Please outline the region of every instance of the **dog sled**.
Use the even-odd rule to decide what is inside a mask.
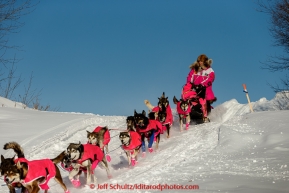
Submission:
[[[214,100],[206,100],[206,87],[205,87],[201,85],[194,85],[190,83],[188,83],[183,86],[181,97],[184,100],[189,100],[191,105],[190,106],[191,109],[189,114],[190,116],[190,124],[201,124],[206,122],[210,122],[209,118],[207,117],[210,113],[213,108],[211,104],[216,101],[216,97]]]

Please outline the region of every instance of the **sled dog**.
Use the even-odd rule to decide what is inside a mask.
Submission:
[[[156,144],[156,148],[157,150],[159,145],[160,139],[160,131],[162,126],[158,120],[150,119],[147,116],[146,118],[146,113],[143,109],[142,113],[138,113],[135,111],[134,110],[134,115],[136,127],[137,132],[140,134],[142,143],[143,144],[142,148],[142,152],[144,153],[146,149],[145,146],[145,137],[148,141],[148,149],[151,154],[153,152],[152,145],[155,140]]]
[[[9,142],[5,144],[4,145],[3,150],[13,149],[16,154],[16,155],[11,158],[4,158],[3,154],[2,156],[1,154],[1,161],[0,168],[1,176],[4,176],[4,181],[5,181],[10,193],[15,193],[15,188],[21,188],[21,192],[23,193],[27,191],[26,190],[24,186],[19,182],[11,183],[13,184],[7,183],[5,175],[3,175],[7,173],[7,168],[8,168],[13,165],[15,165],[14,159],[20,158],[24,158],[24,154],[23,150],[20,145],[16,142]]]
[[[130,130],[131,131],[120,132],[119,137],[120,142],[121,140],[122,147],[126,154],[128,161],[129,165],[135,166],[135,165],[137,161],[137,156],[139,152],[141,145],[141,136],[137,132]]]
[[[164,121],[161,121],[161,122],[163,126],[162,131],[166,130],[167,132],[167,138],[171,137],[170,136],[170,130],[173,122],[173,118],[171,109],[169,103],[168,97],[165,97],[165,93],[163,92],[162,96],[159,98],[158,99],[158,104],[156,107],[151,104],[150,101],[146,100],[144,100],[145,105],[147,106],[149,110],[152,110],[152,112],[156,112],[156,119],[160,121],[159,115],[160,116],[161,114],[163,119],[164,115],[166,117]]]
[[[127,131],[136,131],[135,127],[135,123],[134,116],[128,116],[126,120],[127,127]]]
[[[190,119],[191,105],[189,100],[185,100],[181,99],[179,100],[174,96],[173,100],[177,107],[177,111],[179,116],[179,120],[180,130],[181,132],[183,129],[183,125],[185,121],[186,123],[186,130],[190,129],[189,128],[190,123]]]
[[[63,152],[58,156],[61,157],[62,155],[62,160],[61,160],[64,165],[71,166],[72,168],[69,174],[69,178],[74,186],[79,187],[80,183],[79,179],[74,180],[74,177],[80,174],[80,170],[84,170],[87,174],[86,185],[91,185],[91,178],[93,177],[94,184],[96,184],[97,180],[94,174],[94,170],[100,161],[102,163],[106,170],[108,178],[112,178],[108,167],[107,161],[101,148],[95,145],[87,144],[82,144],[79,142],[78,144],[74,143],[70,143],[68,147],[67,146],[67,151],[63,156]]]
[[[22,157],[14,160],[15,164],[7,167],[4,174],[6,178],[6,183],[11,184],[15,182],[19,182],[26,188],[29,193],[39,193],[40,188],[47,193],[49,188],[48,183],[52,177],[56,182],[60,184],[63,189],[65,193],[70,193],[66,186],[63,182],[62,177],[59,170],[57,166],[57,158],[51,159],[47,159],[35,160],[29,161]]]

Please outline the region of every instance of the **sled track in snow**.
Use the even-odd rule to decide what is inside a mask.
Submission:
[[[146,158],[142,158],[136,166],[131,170],[135,170],[132,175],[120,174],[113,177],[119,177],[123,181],[130,179],[134,179],[138,176],[142,175],[147,172],[160,166],[166,165],[170,166],[178,163],[180,160],[172,160],[176,157],[183,157],[183,154],[187,153],[187,151],[195,151],[189,156],[195,156],[201,153],[209,151],[213,149],[217,146],[218,142],[218,136],[219,126],[222,124],[216,123],[208,123],[210,124],[203,125],[191,126],[190,130],[177,133],[179,128],[175,126],[170,129],[175,131],[173,136],[163,142],[161,142],[159,147],[161,150],[155,153],[150,154]],[[184,142],[179,146],[171,147],[171,143],[180,140]],[[207,137],[205,137],[210,135],[214,136],[215,141],[214,139],[213,143],[209,143]],[[192,139],[196,142],[197,143],[192,143]],[[169,150],[170,154],[166,155]],[[183,148],[187,146],[189,148]],[[126,170],[129,172],[130,170]]]
[[[68,140],[74,135],[78,132],[97,125],[100,123],[102,124],[105,122],[109,123],[106,121],[106,117],[94,117],[92,118],[84,119],[82,118],[69,121],[56,126],[46,131],[39,134],[39,135],[32,138],[20,145],[26,150],[25,151],[25,157],[29,158],[34,156],[38,154],[48,148],[51,148],[51,146],[56,144],[62,141],[66,141]],[[67,129],[66,129],[62,132],[60,132],[44,141],[36,145],[32,146],[32,149],[25,149],[25,146],[26,144],[30,143],[35,139],[50,132],[54,131],[61,128],[65,127],[67,124]]]

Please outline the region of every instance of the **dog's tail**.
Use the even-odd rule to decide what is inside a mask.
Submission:
[[[57,164],[63,161],[66,155],[65,151],[62,152],[56,157],[50,160],[54,163]]]
[[[5,146],[3,148],[4,150],[13,149],[15,153],[16,153],[18,158],[24,158],[25,156],[24,157],[24,152],[21,146],[16,142],[9,142],[3,145]]]
[[[144,101],[145,104],[149,110],[151,110],[155,107],[149,102],[151,101],[145,100]]]

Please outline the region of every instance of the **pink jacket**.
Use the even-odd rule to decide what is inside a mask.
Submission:
[[[107,146],[110,141],[110,133],[108,129],[104,134],[104,139],[103,143],[104,147],[106,144]],[[98,127],[95,128],[93,132],[94,132],[98,133],[103,127],[98,126]]]
[[[214,70],[210,67],[209,68],[202,70],[199,72],[195,74],[195,71],[193,70],[191,70],[187,77],[187,82],[190,82],[196,85],[198,85],[200,84],[206,87],[206,100],[212,100],[216,97],[215,96],[212,89],[212,83],[214,82],[215,76]]]
[[[142,142],[141,141],[141,136],[139,135],[140,134],[134,131],[130,131],[130,134],[131,140],[130,144],[126,146],[127,145],[122,145],[122,148],[125,150],[133,150],[139,146],[140,146]]]

